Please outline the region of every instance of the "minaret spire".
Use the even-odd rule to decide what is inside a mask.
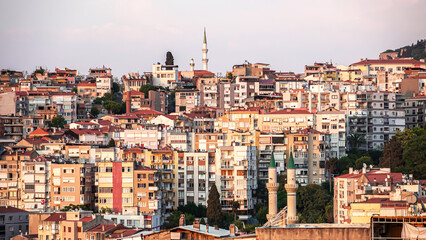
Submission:
[[[287,224],[292,224],[297,223],[298,218],[296,214],[296,193],[298,186],[296,183],[295,176],[295,166],[292,151],[290,153],[289,162],[287,168],[287,183],[285,186],[285,188],[287,192]]]
[[[203,65],[203,70],[208,70],[208,61],[207,54],[208,50],[207,47],[207,43],[206,30],[204,27],[204,34],[203,47],[202,51],[203,53],[203,57],[202,61]]]
[[[266,184],[268,191],[268,203],[269,203],[267,219],[269,220],[273,218],[277,213],[277,192],[279,185],[279,183],[277,183],[277,174],[274,156],[274,152],[272,152],[270,161],[270,165],[268,169],[268,177],[269,179],[267,184]]]

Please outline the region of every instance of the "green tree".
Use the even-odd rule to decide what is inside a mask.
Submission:
[[[208,223],[213,226],[218,225],[220,225],[222,216],[221,209],[220,197],[215,184],[212,184],[208,198],[207,207],[207,213]]]
[[[64,207],[61,211],[65,211],[64,212],[72,210],[80,210],[78,209],[84,210],[88,210],[87,206],[83,205],[77,205],[71,204],[69,205]]]
[[[238,210],[240,207],[240,203],[237,201],[232,201],[231,205],[233,214],[234,214],[234,223],[237,219],[237,214]]]
[[[349,144],[351,148],[355,148],[358,149],[361,144],[365,143],[365,139],[364,137],[360,135],[355,133],[356,134],[353,134],[349,135],[347,139],[348,139]]]
[[[161,87],[158,87],[150,85],[142,85],[140,88],[140,92],[143,92],[145,96],[145,98],[148,98],[149,94],[149,91],[152,90],[157,91],[159,89],[165,89]]]
[[[97,118],[99,114],[100,113],[98,108],[94,106],[91,108],[91,112],[90,113],[93,118]]]
[[[103,100],[104,99],[98,97],[93,100],[93,104],[102,104]]]
[[[325,222],[325,212],[326,206],[330,204],[332,201],[331,195],[329,193],[325,188],[319,185],[315,184],[308,184],[310,185],[299,187],[297,194],[297,207],[300,214],[300,221],[306,223],[312,223]]]
[[[77,93],[78,89],[77,91],[77,87],[73,87],[72,90],[72,92]]]
[[[173,211],[171,215],[168,217],[167,222],[166,220],[163,225],[166,229],[170,229],[179,226],[179,222],[182,212],[181,212],[177,210],[175,211]],[[185,216],[185,220],[187,225],[191,224],[194,222],[195,218],[192,214],[186,213]]]
[[[372,160],[371,157],[367,156],[363,156],[359,158],[355,161],[355,169],[361,169],[363,167],[364,163],[368,166],[372,164]]]
[[[115,145],[115,141],[112,137],[108,143],[108,147],[115,147],[116,143]]]
[[[231,79],[232,81],[233,77],[233,73],[231,72],[227,72],[227,79]]]
[[[326,163],[326,169],[328,170],[329,176],[330,182],[329,180],[330,185],[330,189],[331,191],[333,176],[334,172],[337,166],[338,160],[338,158],[336,157],[332,158],[330,158]]]
[[[55,117],[51,119],[51,121],[47,123],[49,127],[64,128],[64,125],[68,124],[67,123],[67,122],[64,118],[63,116],[59,115]]]
[[[268,207],[264,205],[260,207],[257,211],[256,217],[259,222],[259,224],[263,225],[263,223],[264,225],[267,221],[266,215],[268,214]]]
[[[113,93],[105,93],[103,97],[102,98],[103,101],[114,101],[115,103],[116,99],[116,95]]]
[[[400,138],[398,135],[394,135],[385,145],[383,151],[383,156],[380,160],[379,165],[381,167],[390,167],[392,171],[396,171],[396,169],[404,166],[403,155],[402,143]]]
[[[109,113],[119,114],[121,111],[121,104],[113,101],[105,101],[103,105],[106,110],[108,110]]]
[[[326,206],[325,211],[325,216],[324,216],[327,223],[333,223],[334,221],[334,215],[333,208],[333,204],[330,204]]]
[[[118,93],[120,91],[120,87],[118,83],[114,82],[113,81],[112,88],[111,89],[112,93]]]

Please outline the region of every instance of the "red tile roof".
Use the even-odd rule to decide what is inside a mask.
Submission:
[[[386,60],[378,59],[368,59],[355,63],[351,64],[351,66],[354,65],[360,65],[379,64],[405,64],[422,65],[426,65],[426,63],[419,61],[411,59],[390,59]]]
[[[98,130],[92,129],[70,129],[70,131],[71,131],[78,135],[87,134],[94,135],[92,134],[101,135],[102,133],[102,132]]]
[[[62,221],[66,220],[66,213],[53,213],[53,214],[44,220],[45,221],[53,221],[55,222]]]
[[[8,206],[9,207],[4,206],[0,206],[0,213],[9,213],[24,212],[28,212],[22,209],[17,208]]]
[[[78,221],[84,222],[88,222],[93,220],[93,218],[91,217],[85,217],[81,219]]]
[[[30,133],[29,132],[30,137],[32,135],[49,135],[48,132],[44,131],[43,129],[37,128],[37,129]]]
[[[28,139],[23,139],[30,144],[35,145],[43,144],[44,143],[48,143],[48,141],[44,139],[39,139],[32,138]]]

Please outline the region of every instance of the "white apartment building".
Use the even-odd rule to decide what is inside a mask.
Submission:
[[[226,146],[217,148],[215,156],[216,174],[216,185],[220,194],[220,198],[222,206],[222,210],[228,211],[232,211],[232,202],[236,201],[240,203],[240,207],[238,210],[239,220],[246,220],[251,217],[256,203],[256,197],[253,192],[257,189],[257,156],[256,158],[257,147],[253,146]]]
[[[167,65],[163,65],[159,63],[155,64],[153,64],[152,69],[152,83],[154,86],[158,86],[166,88],[167,87],[171,88],[175,88],[178,82],[178,66],[176,65],[169,66]]]

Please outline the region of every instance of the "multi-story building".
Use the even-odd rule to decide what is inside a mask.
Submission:
[[[256,157],[257,147],[253,146],[226,146],[217,148],[215,155],[216,178],[215,182],[219,192],[222,208],[225,211],[232,211],[232,202],[235,201],[239,202],[240,206],[238,210],[239,219],[246,220],[251,217],[256,203],[255,192],[257,188],[257,159]]]
[[[75,93],[71,92],[68,93],[64,92],[59,92],[61,93],[51,93],[51,103],[56,106],[59,115],[63,116],[67,123],[75,122],[77,119],[77,96]]]
[[[150,168],[141,166],[137,166],[134,170],[134,183],[133,190],[134,200],[133,198],[134,206],[138,207],[140,212],[147,214],[161,214],[161,200],[162,194],[159,188],[159,171],[155,169]]]
[[[16,142],[20,141],[23,137],[23,130],[24,126],[22,117],[12,116],[0,116],[0,138],[12,139],[16,141]]]
[[[276,168],[278,174],[285,174],[285,163],[287,158],[286,155],[287,146],[286,143],[286,137],[284,133],[278,134],[280,133],[261,133],[258,137],[259,145],[258,177],[259,181],[265,184],[268,182],[268,168],[270,165],[270,161],[273,155],[275,160]]]
[[[330,134],[330,157],[335,157],[340,158],[346,155],[346,150],[346,115],[344,111],[340,111],[332,107],[328,108],[315,114],[315,124],[314,129],[326,133]]]
[[[51,162],[43,157],[38,157],[30,161],[25,161],[21,162],[21,179],[20,179],[22,188],[21,189],[21,208],[25,209],[29,211],[35,210],[44,211],[50,208],[50,182],[51,168],[50,170]]]
[[[423,127],[426,122],[426,95],[417,95],[417,96],[406,98],[404,103],[405,115],[405,124],[406,128],[412,129],[414,127]]]
[[[180,152],[178,159],[178,169],[177,176],[178,180],[177,187],[177,199],[179,207],[189,202],[193,202],[197,205],[207,206],[207,199],[209,192],[209,187],[213,184],[215,184],[215,167],[211,155],[207,152]]]
[[[138,91],[139,91],[142,85],[146,85],[148,83],[147,79],[143,76],[141,76],[137,73],[131,73],[133,74],[123,75],[122,79],[124,86],[124,90],[127,91],[131,90]]]
[[[169,211],[176,208],[176,201],[177,169],[176,165],[177,159],[176,152],[169,148],[164,148],[162,149],[146,149],[144,158],[143,163],[145,166],[150,167],[156,169],[159,173],[159,187],[162,195],[161,197],[162,203],[161,201],[162,210]]]
[[[177,86],[178,80],[178,66],[176,65],[163,65],[159,63],[155,64],[153,64],[152,69],[152,83],[154,86],[158,86],[166,88],[167,87],[174,88]]]
[[[50,202],[50,209],[59,210],[71,204],[76,205],[84,205],[91,209],[93,208],[94,198],[92,190],[94,183],[94,164],[61,163],[56,163],[52,162],[51,167],[51,177],[50,192],[51,196],[49,200]]]
[[[176,102],[175,103],[175,112],[189,112],[196,107],[200,105],[200,95],[199,90],[193,89],[178,89],[180,90],[176,90],[175,95]]]
[[[356,95],[357,104],[355,109],[350,109],[346,110],[348,115],[347,118],[347,136],[350,147],[357,147],[362,150],[370,150],[382,148],[387,141],[399,131],[402,131],[405,127],[405,112],[402,107],[403,103],[402,96],[396,93],[388,92],[361,92]],[[359,141],[356,143],[350,141],[352,135],[354,135],[357,134],[365,141]]]
[[[290,151],[293,151],[294,158],[294,162],[296,169],[296,181],[302,185],[312,184],[320,184],[326,181],[325,163],[329,156],[327,156],[329,145],[329,134],[320,132],[311,128],[307,128],[296,132],[286,134],[286,142],[288,147],[286,156],[290,156]]]
[[[29,213],[26,211],[18,208],[7,206],[0,206],[0,239],[4,240],[9,239],[17,235],[29,232]]]
[[[288,131],[292,132],[307,128],[313,127],[314,123],[313,113],[306,110],[292,109],[285,109],[277,111],[263,114],[259,115],[259,129],[261,132],[274,133],[280,133]]]
[[[95,207],[99,211],[111,211],[117,213],[121,213],[124,207],[134,207],[134,175],[135,161],[100,161],[95,163],[97,170],[95,174],[95,185],[97,189]]]
[[[112,79],[111,75],[104,75],[96,78],[96,93],[97,97],[102,97],[107,93],[111,92],[113,82]]]

